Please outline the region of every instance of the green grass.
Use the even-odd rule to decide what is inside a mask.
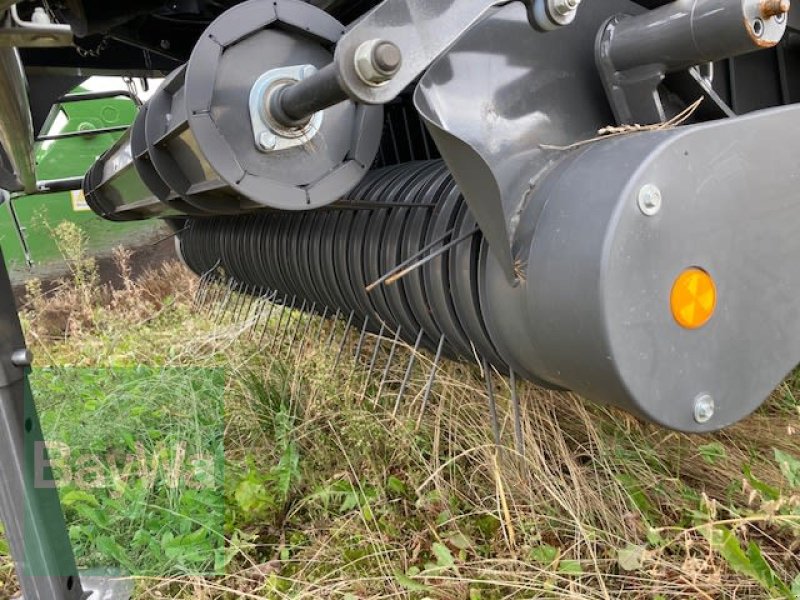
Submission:
[[[31,386],[40,410],[43,430],[51,450],[71,540],[81,565],[88,567],[112,562],[130,573],[161,576],[185,573],[212,573],[224,566],[224,498],[223,493],[224,373],[217,369],[139,367],[115,368],[52,367],[35,371]]]
[[[179,564],[166,553],[163,534],[184,535],[197,531],[186,518],[149,507],[135,489],[115,500],[111,489],[97,489],[66,508],[80,562],[123,562],[103,539],[110,536],[139,573],[157,576],[137,579],[137,598],[449,598],[473,600],[516,598],[800,598],[800,375],[789,377],[755,415],[722,433],[703,437],[680,435],[642,423],[619,411],[588,404],[576,397],[522,385],[524,455],[516,454],[507,382],[496,376],[502,445],[495,447],[481,375],[473,365],[443,364],[426,410],[420,404],[431,357],[419,355],[409,390],[395,414],[395,397],[409,357],[408,348],[397,354],[380,398],[375,379],[366,380],[365,371],[375,340],[370,336],[360,364],[353,363],[353,339],[337,369],[333,365],[342,325],[337,325],[333,351],[325,346],[329,328],[295,313],[287,337],[274,336],[277,313],[269,324],[257,320],[257,303],[247,319],[234,323],[191,305],[191,279],[174,269],[110,296],[92,293],[88,308],[65,320],[56,299],[39,300],[26,314],[26,327],[41,368],[34,381],[48,434],[100,452],[137,440],[186,439],[203,448],[214,448],[219,439],[197,432],[192,423],[215,419],[214,402],[224,401],[224,557],[199,543],[196,563]],[[161,500],[173,513],[192,512],[167,493]],[[222,562],[225,575],[199,576],[196,570]],[[75,508],[96,503],[106,516],[94,518]],[[7,559],[0,573],[12,586]],[[64,324],[69,335],[56,335],[54,326]],[[383,369],[388,341],[377,362]],[[266,346],[257,344],[266,324]],[[309,341],[298,349],[304,330]],[[293,329],[300,333],[290,349]]]

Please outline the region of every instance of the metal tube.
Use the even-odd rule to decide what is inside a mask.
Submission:
[[[34,131],[28,95],[27,83],[18,51],[14,48],[0,46],[0,141],[9,158],[23,190],[27,193],[35,193],[36,187],[34,144]]]
[[[621,19],[608,26],[614,29],[606,38],[607,47],[603,51],[611,60],[615,68],[620,71],[648,65],[662,65],[667,72],[681,70],[700,64],[719,60],[773,46],[779,42],[785,26],[762,14],[762,0],[678,0],[637,16]]]
[[[284,126],[294,126],[304,121],[317,112],[346,100],[348,96],[340,84],[335,63],[331,63],[303,80],[286,86],[273,95],[270,110],[274,118]]]

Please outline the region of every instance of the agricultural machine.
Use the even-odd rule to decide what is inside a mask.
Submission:
[[[180,257],[209,286],[268,297],[279,306],[330,315],[421,349],[555,389],[569,390],[671,429],[699,434],[729,426],[753,412],[800,359],[799,267],[800,183],[800,12],[786,0],[233,0],[54,0],[19,2],[0,0],[7,19],[0,33],[0,139],[5,150],[2,186],[23,195],[39,190],[32,140],[52,104],[89,73],[166,78],[123,136],[89,169],[80,186],[72,179],[47,183],[52,189],[82,188],[91,210],[112,222],[163,219],[172,224]],[[37,491],[26,492],[24,423],[36,428],[20,402],[0,405],[4,428],[3,468],[5,521],[23,523],[22,507],[37,524]],[[51,577],[22,577],[26,593],[37,598],[81,598],[83,593],[65,553],[47,549],[47,529],[35,527],[37,558]],[[27,356],[17,327],[0,338],[5,389],[21,398]],[[16,320],[8,300],[3,323]],[[25,536],[10,529],[18,548]]]

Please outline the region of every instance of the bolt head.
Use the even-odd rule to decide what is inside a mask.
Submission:
[[[402,54],[398,46],[392,42],[378,39],[364,41],[356,50],[354,58],[354,65],[359,78],[369,85],[377,86],[387,82],[398,73],[402,65]]]
[[[559,14],[563,16],[567,15],[572,12],[576,11],[581,3],[581,0],[554,0],[553,5],[553,10]]]
[[[701,394],[695,399],[694,406],[694,419],[699,424],[704,424],[709,422],[715,414],[715,403],[713,397],[708,394]]]
[[[637,201],[641,212],[647,216],[654,216],[660,211],[662,204],[662,194],[659,188],[653,184],[645,184],[639,191]]]
[[[11,362],[14,366],[21,367],[27,367],[31,366],[33,359],[33,355],[31,351],[26,348],[22,348],[24,349],[19,349],[13,352],[11,356]]]
[[[267,132],[262,132],[259,137],[259,148],[264,151],[269,151],[274,150],[277,144],[277,139],[275,135],[271,133]]]
[[[317,68],[312,65],[307,65],[302,68],[301,77],[303,79],[310,77],[312,75],[317,72]]]
[[[396,74],[399,70],[402,64],[402,55],[400,50],[394,43],[386,41],[380,41],[374,48],[372,54],[372,60],[374,68],[381,73],[390,76]]]

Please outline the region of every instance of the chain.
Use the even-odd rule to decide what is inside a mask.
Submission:
[[[107,48],[109,44],[109,37],[105,36],[95,48],[91,49],[80,46],[76,46],[76,50],[79,55],[83,58],[96,58],[100,56]]]

